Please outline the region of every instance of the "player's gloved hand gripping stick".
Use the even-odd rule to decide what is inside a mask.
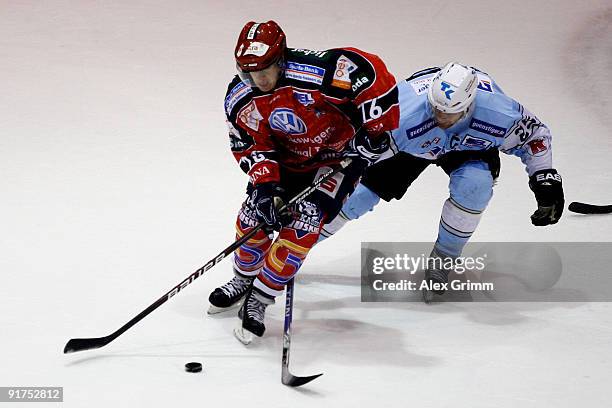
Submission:
[[[269,182],[257,185],[253,190],[249,198],[255,208],[258,219],[258,221],[264,223],[270,229],[278,231],[292,219],[289,211],[282,198],[284,191],[277,183]]]
[[[65,346],[64,353],[71,353],[84,350],[95,349],[102,347],[110,343],[145,317],[194,281],[226,257],[231,254],[267,224],[261,222],[249,232],[223,250],[219,254],[193,273],[124,325],[114,332],[107,336],[94,338],[80,338],[70,339]],[[278,213],[283,213],[290,206],[303,200],[320,186],[324,182],[335,175],[340,171],[346,168],[351,162],[352,158],[345,158],[336,169],[332,169],[318,177],[311,185],[295,196],[279,209]]]
[[[388,152],[391,148],[390,136],[388,132],[384,132],[376,136],[371,136],[362,128],[356,132],[355,136],[349,141],[349,148],[346,153],[346,157],[356,157],[364,161],[369,165],[374,163],[380,159],[382,155]]]

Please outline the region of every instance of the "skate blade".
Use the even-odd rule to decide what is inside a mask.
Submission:
[[[437,293],[434,291],[429,290],[425,289],[422,289],[422,294],[424,303],[429,304],[442,302],[444,298],[441,296],[445,293]]]
[[[217,307],[213,305],[209,305],[209,309],[207,310],[207,314],[212,315],[213,315],[226,312],[235,310],[241,307],[243,303],[244,298],[243,298],[239,300],[239,301],[228,307],[224,308]]]
[[[434,293],[431,291],[426,289],[422,289],[422,294],[424,303],[429,304],[433,301]]]
[[[253,333],[252,333],[247,330],[246,330],[241,326],[242,322],[240,322],[240,326],[235,328],[234,327],[233,333],[234,331],[234,335],[238,340],[239,341],[246,346],[252,343],[254,337]]]

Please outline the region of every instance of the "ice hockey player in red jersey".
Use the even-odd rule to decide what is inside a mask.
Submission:
[[[225,100],[225,108],[232,152],[244,172],[248,174],[247,198],[240,209],[236,223],[237,238],[242,236],[262,221],[269,229],[261,230],[235,252],[233,267],[235,277],[210,293],[211,314],[243,304],[239,313],[243,321],[237,336],[263,335],[265,310],[283,290],[285,285],[298,271],[309,251],[317,241],[321,226],[338,213],[344,200],[353,189],[366,165],[380,158],[389,148],[389,131],[398,127],[399,112],[396,82],[379,57],[354,48],[340,48],[321,51],[287,48],[285,34],[276,22],[262,23],[249,22],[242,29],[234,52],[238,73],[229,85]],[[347,155],[356,157],[351,164],[301,202],[282,214],[278,210],[284,202],[309,185],[320,174],[337,164]]]

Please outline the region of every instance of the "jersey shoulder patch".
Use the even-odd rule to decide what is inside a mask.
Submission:
[[[318,85],[322,85],[326,69],[320,66],[311,64],[304,63],[293,60],[287,60],[285,68],[285,77],[288,79],[311,83]]]
[[[411,87],[414,91],[417,96],[425,94],[428,90],[432,80],[435,75],[441,68],[436,67],[432,67],[418,71],[412,74],[406,81]]]
[[[470,122],[469,127],[470,128],[485,134],[495,137],[503,137],[507,134],[508,129],[486,121],[473,117]]]
[[[239,103],[242,105],[247,102],[248,98],[244,98],[248,95],[253,92],[250,86],[243,82],[236,76],[229,86],[226,95],[224,103],[224,107],[227,117],[231,116],[233,111]]]
[[[308,88],[312,87],[311,83],[317,86],[322,85],[325,75],[328,70],[328,60],[330,55],[328,51],[319,51],[303,49],[289,49],[287,53],[284,75],[286,79],[300,82],[304,85],[308,84]]]
[[[343,54],[337,59],[335,68],[331,83],[331,85],[339,88],[347,90],[351,89],[351,81],[350,74],[357,70],[357,65],[349,58]],[[364,79],[367,81],[367,78]]]
[[[492,79],[487,75],[477,71],[478,83],[477,89],[481,91],[492,93],[495,93]]]
[[[408,82],[414,91],[416,95],[421,95],[427,93],[433,77],[433,75],[431,76],[427,76],[414,79]]]
[[[255,131],[259,131],[260,124],[264,119],[257,107],[254,100],[251,100],[248,104],[243,107],[238,113],[237,118],[241,122],[247,127]]]

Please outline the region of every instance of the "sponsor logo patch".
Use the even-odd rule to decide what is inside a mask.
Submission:
[[[358,78],[355,83],[351,86],[353,92],[357,91],[359,88],[368,83],[369,83],[369,79],[366,77],[360,77],[362,78]]]
[[[329,126],[317,135],[313,137],[312,136],[296,137],[292,137],[286,140],[289,142],[296,144],[312,144],[313,142],[319,144],[325,143],[330,137],[336,129],[334,126]]]
[[[546,153],[548,149],[547,144],[545,139],[536,139],[527,143],[529,150],[530,155],[535,156],[541,156]]]
[[[436,137],[432,140],[428,140],[421,145],[421,148],[425,149],[429,148],[432,144],[434,145],[439,143],[441,139],[438,137]]]
[[[229,115],[238,101],[248,94],[252,92],[251,88],[243,82],[239,82],[229,93],[225,99],[225,110],[228,116]]]
[[[456,91],[452,88],[454,87],[448,83],[444,81],[442,81],[441,84],[441,91],[444,92],[445,95],[448,100],[451,100],[451,95]]]
[[[260,24],[258,23],[257,23],[252,26],[247,34],[247,39],[251,39],[250,40],[254,39],[256,32]]]
[[[442,151],[442,148],[441,148],[437,146],[433,148],[432,148],[429,154],[432,158],[436,158],[438,154]]]
[[[239,112],[238,117],[245,125],[253,130],[258,131],[260,121],[263,120],[263,116],[258,111],[254,101],[252,101],[248,104]]]
[[[300,238],[310,233],[318,232],[320,226],[322,214],[317,205],[308,201],[302,201],[297,206],[297,219],[294,219],[289,225],[289,227],[295,230],[296,235]],[[300,258],[295,260],[301,264]]]
[[[507,129],[491,124],[490,123],[473,118],[471,122],[469,127],[482,133],[488,134],[495,137],[503,137],[507,133]]]
[[[356,65],[348,58],[341,54],[336,64],[336,68],[332,80],[332,86],[333,86],[348,90],[351,89],[351,85],[350,74],[357,69],[357,65]]]
[[[323,77],[325,73],[325,69],[315,66],[304,64],[300,64],[293,62],[287,62],[287,64],[285,72],[285,76],[290,79],[300,80],[301,81],[313,83],[321,85],[323,81]]]
[[[417,95],[421,95],[427,92],[431,82],[431,78],[426,78],[422,79],[417,79],[410,82],[409,82],[412,87]]]
[[[315,101],[312,96],[311,93],[307,92],[303,92],[294,90],[293,92],[295,97],[302,105],[307,106],[315,103]]]
[[[406,135],[409,140],[414,139],[426,133],[437,126],[435,120],[432,118],[414,127],[410,128],[406,130]]]
[[[461,143],[463,146],[476,148],[479,149],[486,149],[493,144],[492,143],[492,142],[488,140],[481,138],[475,137],[468,134],[464,138]]]
[[[288,134],[297,135],[306,133],[307,129],[306,125],[302,119],[293,112],[293,110],[286,108],[276,108],[271,114],[269,118],[270,127],[275,130]]]
[[[330,178],[321,184],[317,189],[318,190],[324,193],[334,199],[339,190],[344,178],[344,174],[340,172],[334,176]],[[318,179],[321,175],[330,170],[330,167],[320,167],[314,179]]]
[[[549,180],[560,182],[562,182],[562,179],[560,174],[556,173],[541,173],[543,174],[538,174],[535,179],[539,182],[546,182]]]
[[[490,80],[482,79],[480,79],[478,85],[477,89],[479,89],[486,92],[493,93],[493,90],[492,85]]]
[[[304,54],[305,56],[312,55],[313,55],[319,58],[323,58],[327,53],[327,51],[321,51],[304,49],[300,49],[292,48],[291,50],[295,52],[298,52]]]
[[[269,45],[259,42],[252,42],[244,51],[243,56],[250,55],[258,56],[259,57],[264,56],[269,49]]]
[[[255,170],[250,173],[250,179],[251,183],[255,183],[261,178],[265,176],[267,176],[271,174],[270,169],[267,167],[263,166]]]

